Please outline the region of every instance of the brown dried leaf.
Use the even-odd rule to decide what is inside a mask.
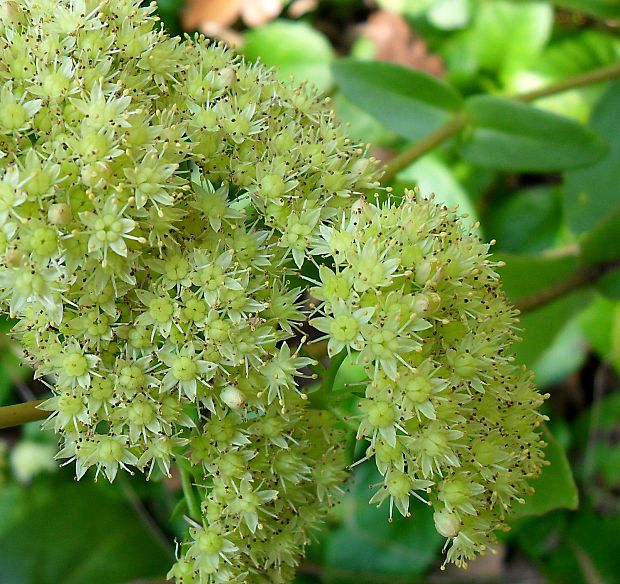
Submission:
[[[283,6],[282,0],[242,0],[241,15],[244,22],[247,26],[252,28],[261,26],[272,20],[278,16],[282,10]]]
[[[290,5],[288,9],[288,13],[291,18],[298,18],[309,12],[316,10],[318,7],[318,0],[294,0]]]
[[[409,25],[400,15],[385,11],[377,11],[370,16],[367,22],[362,28],[362,34],[376,46],[376,58],[380,60],[397,63],[427,72],[432,75],[442,76],[444,71],[443,64],[439,57],[428,52],[428,48],[425,42],[414,34]]]
[[[243,0],[186,0],[182,15],[182,25],[184,29],[189,30],[201,29],[205,32],[211,28],[216,27],[220,29],[229,27],[238,19],[242,5]]]

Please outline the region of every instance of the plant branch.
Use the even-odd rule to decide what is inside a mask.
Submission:
[[[519,95],[514,98],[520,101],[528,102],[560,93],[568,90],[586,86],[620,77],[620,62],[615,64],[597,69],[581,74],[572,77],[536,90]]]
[[[49,412],[38,409],[36,408],[45,400],[34,400],[20,404],[8,406],[0,407],[0,429],[8,428],[21,425],[25,423],[41,420],[49,417]]]
[[[389,184],[399,172],[426,154],[434,148],[460,132],[468,122],[468,117],[465,113],[461,112],[444,125],[415,143],[392,159],[388,164],[381,179],[381,185]],[[620,62],[612,65],[593,70],[564,80],[533,91],[513,96],[512,99],[523,102],[529,102],[573,89],[609,80],[620,77]]]
[[[188,514],[191,519],[200,522],[201,520],[201,513],[200,506],[197,501],[191,479],[191,474],[180,466],[178,466],[179,469],[184,497],[188,508]]]
[[[468,119],[464,114],[458,114],[451,120],[437,130],[429,134],[395,157],[390,162],[387,166],[381,179],[381,184],[386,184],[392,181],[399,172],[423,156],[428,152],[453,136],[459,133],[467,123]]]
[[[620,258],[618,259],[604,262],[579,269],[567,278],[548,287],[516,301],[514,306],[522,313],[527,313],[542,307],[559,298],[569,293],[577,290],[595,282],[605,275],[614,270],[620,268]]]

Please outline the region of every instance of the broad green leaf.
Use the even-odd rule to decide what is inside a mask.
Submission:
[[[609,495],[610,491],[605,490],[599,506],[584,498],[577,513],[552,513],[547,517],[535,518],[526,522],[520,528],[519,538],[528,548],[528,552],[542,560],[547,577],[545,581],[561,584],[617,584],[620,571],[620,554],[618,554],[618,533],[620,533],[620,513],[612,506],[608,507]],[[607,410],[609,404],[616,418],[611,423],[617,425],[618,405],[617,399],[615,406],[604,400],[600,414],[604,416]],[[590,492],[600,492],[600,478],[598,483],[588,482]],[[586,426],[586,433],[581,436],[582,441],[577,444],[586,444],[588,429]],[[530,540],[531,545],[524,542],[526,538]],[[544,528],[548,519],[549,524]]]
[[[599,292],[610,299],[620,300],[620,268],[613,271],[602,276],[596,283],[596,287]]]
[[[177,34],[181,32],[181,29],[179,21],[179,15],[184,3],[184,0],[157,0],[158,7],[157,12],[164,24],[168,33]]]
[[[356,363],[357,359],[357,353],[352,357],[346,357],[339,369],[334,380],[333,391],[336,392],[340,392],[346,390],[348,384],[358,384],[369,379],[365,371],[364,366]]]
[[[511,94],[518,94],[540,88],[595,69],[613,64],[620,58],[620,39],[606,32],[587,29],[577,31],[569,36],[563,37],[546,48],[529,70],[515,76],[509,89]],[[584,123],[589,120],[593,106],[597,103],[605,89],[605,85],[599,83],[565,91],[537,100],[536,104],[544,109],[573,118]]]
[[[339,120],[343,122],[345,130],[350,138],[360,143],[369,143],[375,146],[395,148],[398,144],[402,142],[402,138],[392,131],[388,129],[380,122],[352,102],[339,92],[332,100],[332,105],[336,113]]]
[[[462,144],[461,154],[472,163],[501,170],[543,172],[564,170],[592,164],[601,158],[606,152],[605,142],[593,131],[570,119],[512,100],[491,96],[476,96],[467,100],[466,109],[470,116],[473,128]]]
[[[539,355],[531,365],[531,369],[536,374],[535,381],[539,387],[544,388],[561,381],[579,369],[585,361],[588,345],[579,324],[578,318],[573,318],[557,332],[550,346]]]
[[[564,205],[565,215],[572,230],[577,233],[588,231],[615,212],[620,212],[620,82],[616,82],[610,86],[592,114],[591,127],[609,141],[609,150],[601,160],[589,167],[566,174]]]
[[[418,140],[441,126],[451,119],[462,103],[461,97],[450,87],[432,76],[403,66],[382,62],[346,60],[336,61],[332,67],[337,84],[343,94],[355,104],[401,136],[413,141]]]
[[[597,30],[586,29],[579,30],[568,36],[564,36],[548,46],[532,66],[532,71],[542,74],[549,79],[559,80],[582,73],[585,73],[597,68],[613,64],[620,55],[620,39],[608,33]]]
[[[620,373],[620,303],[608,299],[598,295],[586,310],[579,316],[582,329],[593,349],[601,358],[609,363]]]
[[[577,267],[577,258],[568,256],[564,257],[547,257],[535,255],[514,255],[502,253],[498,257],[506,263],[500,272],[505,290],[510,299],[514,302],[550,286],[570,276]]]
[[[607,297],[614,299],[620,299],[620,203],[614,212],[602,219],[597,226],[590,231],[583,234],[581,239],[582,257],[586,264],[597,265],[597,269],[604,269],[608,271],[596,279],[596,287],[599,292]]]
[[[531,367],[535,366],[545,352],[557,342],[567,322],[587,307],[592,295],[592,291],[584,290],[565,295],[560,298],[541,307],[523,314],[519,318],[520,336],[523,340],[514,345],[515,354],[517,361]]]
[[[615,437],[620,417],[620,393],[616,392],[603,397],[600,401],[596,401],[592,406],[581,415],[574,427],[575,444],[587,444],[587,449],[582,461],[578,468],[579,478],[585,484],[596,484],[602,477],[609,488],[613,488],[620,485],[620,445]]]
[[[497,73],[505,78],[518,69],[525,69],[540,52],[549,39],[553,22],[553,11],[548,2],[512,2],[505,0],[494,0],[490,2],[480,2],[478,11],[471,34],[474,40],[474,49],[480,68]]]
[[[356,470],[354,483],[350,493],[343,502],[345,522],[329,535],[325,545],[324,560],[327,574],[331,582],[369,584],[391,583],[399,576],[418,577],[437,560],[437,554],[444,540],[435,530],[432,509],[421,504],[414,504],[410,519],[395,515],[393,523],[389,523],[387,505],[379,509],[367,503],[373,492],[368,486],[382,481],[373,463],[365,463]]]
[[[582,257],[586,264],[596,264],[604,262],[611,262],[615,260],[620,260],[620,202],[615,210],[610,209],[608,214],[603,216],[600,222],[590,231],[584,234],[581,239]]]
[[[277,20],[262,27],[248,31],[241,51],[247,58],[252,59],[260,58],[262,62],[269,66],[277,66],[276,72],[280,79],[287,82],[292,75],[298,82],[307,81],[314,85],[321,91],[326,91],[333,84],[329,65],[334,55],[333,50],[328,40],[322,33],[303,22],[295,22],[284,20]]]
[[[549,186],[544,186],[527,189],[510,194],[489,213],[483,223],[487,237],[498,240],[495,250],[515,253],[533,254],[552,247],[556,242],[562,221],[561,212],[561,193],[559,187]]]
[[[427,197],[434,193],[436,201],[449,207],[458,207],[457,214],[467,214],[471,222],[475,222],[477,218],[477,212],[465,190],[456,179],[451,169],[438,158],[431,154],[422,158],[399,173],[397,179],[397,192],[406,187],[410,188],[417,186],[423,196]]]
[[[438,53],[442,58],[446,66],[446,78],[452,85],[458,89],[468,93],[480,91],[480,83],[481,79],[478,75],[478,64],[475,52],[476,40],[471,34],[469,29],[468,29],[454,35],[448,40],[438,47]]]
[[[515,355],[518,361],[529,366],[536,364],[557,339],[567,322],[581,310],[586,307],[591,294],[588,290],[574,292],[520,316],[519,328],[522,341],[514,345]],[[500,258],[507,263],[500,271],[507,295],[514,302],[546,289],[571,276],[577,265],[577,259],[573,257],[551,258],[536,256],[520,256],[500,254]]]
[[[96,485],[85,483],[56,484],[39,481],[30,486],[4,488],[0,493],[0,579],[3,584],[122,584],[140,578],[163,578],[174,560],[172,552],[164,552],[134,512],[127,504],[105,497]]]
[[[541,516],[531,516],[518,519],[511,525],[512,529],[509,535],[510,539],[515,541],[522,552],[531,558],[538,560],[546,556],[557,547],[557,543],[565,530],[570,514],[565,510],[557,510]]]
[[[545,458],[550,464],[544,468],[541,476],[530,482],[535,490],[534,494],[525,498],[525,504],[514,506],[515,513],[513,517],[518,518],[530,515],[541,515],[558,508],[577,509],[579,501],[579,496],[569,463],[564,450],[548,429],[544,426],[543,437],[548,445],[545,450]]]
[[[578,562],[580,571],[583,573],[585,582],[592,584],[593,582],[615,584],[620,573],[620,554],[618,554],[618,533],[620,533],[620,515],[617,511],[606,514],[589,508],[578,514],[569,529],[567,536],[569,550],[561,550],[571,552]],[[563,582],[574,582],[571,572],[564,574]]]

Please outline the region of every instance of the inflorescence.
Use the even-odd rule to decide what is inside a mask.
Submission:
[[[202,496],[201,517],[192,517],[184,552],[169,574],[181,583],[290,582],[310,535],[334,503],[346,478],[345,432],[331,412],[311,407],[314,360],[302,352],[306,336],[325,336],[328,356],[345,353],[364,366],[368,380],[358,404],[357,438],[369,442],[365,459],[373,459],[385,481],[371,500],[408,515],[411,495],[434,506],[436,528],[449,542],[448,560],[461,565],[488,546],[514,500],[519,501],[542,466],[538,408],[544,398],[533,389],[529,373],[512,362],[515,315],[503,296],[487,247],[447,210],[412,193],[372,204],[363,197],[378,185],[376,165],[361,148],[351,143],[325,106],[308,88],[282,84],[261,64],[251,64],[203,38],[170,38],[161,30],[153,9],[135,0],[26,0],[1,4],[0,43],[0,299],[11,317],[18,319],[12,333],[54,395],[42,406],[51,412],[46,424],[62,436],[59,458],[75,464],[78,479],[90,468],[112,481],[120,470],[169,475],[174,460],[188,469]],[[298,275],[314,280],[306,287]]]

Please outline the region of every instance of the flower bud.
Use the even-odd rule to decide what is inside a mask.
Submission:
[[[227,388],[220,393],[220,399],[229,407],[234,410],[239,409],[246,403],[246,399],[243,393],[236,388],[231,386]]]
[[[445,509],[434,511],[433,518],[437,532],[441,535],[448,538],[454,538],[459,534],[461,526],[460,520],[457,515]]]

